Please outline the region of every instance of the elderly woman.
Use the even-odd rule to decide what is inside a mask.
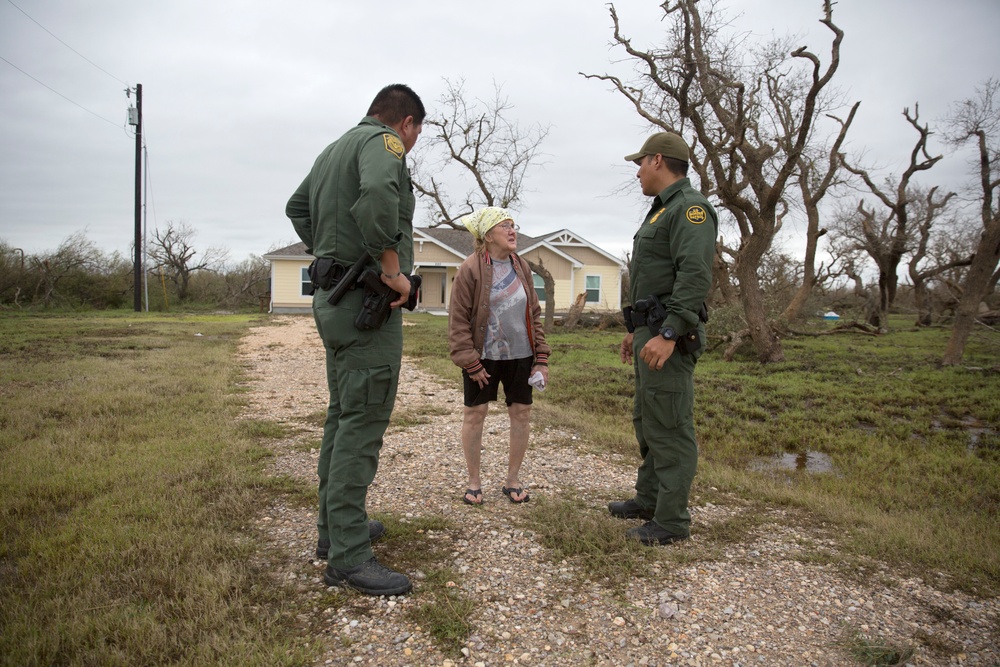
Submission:
[[[541,311],[527,262],[515,254],[518,228],[507,209],[487,206],[461,220],[473,235],[475,251],[459,268],[452,289],[449,308],[449,346],[451,359],[463,372],[465,406],[462,430],[462,445],[469,473],[468,486],[463,498],[466,504],[478,505],[483,502],[480,473],[482,433],[489,402],[497,400],[499,385],[503,385],[510,423],[509,465],[502,491],[512,503],[525,503],[531,498],[518,477],[528,444],[532,389],[528,379],[537,372],[541,375],[543,387],[548,378],[547,358],[550,352],[540,322]]]

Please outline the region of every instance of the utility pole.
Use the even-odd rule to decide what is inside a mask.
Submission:
[[[136,109],[129,109],[129,124],[135,126],[135,178],[134,211],[134,312],[141,312],[142,308],[142,169],[142,84],[136,84],[135,90],[136,98]],[[127,97],[131,89],[126,89]]]
[[[148,193],[148,150],[143,147],[143,153],[145,164],[145,176],[143,192],[143,232],[142,236],[143,248],[142,256],[143,260],[143,297],[145,306],[144,309],[148,314],[149,308],[148,285],[148,267],[147,244],[148,222],[148,205],[147,201]]]

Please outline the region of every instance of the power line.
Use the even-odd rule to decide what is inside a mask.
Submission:
[[[11,0],[7,1],[29,19],[54,38],[77,55],[90,64],[107,75],[123,84],[128,85],[128,83],[118,78],[89,59],[61,39],[36,20]]]
[[[120,124],[110,120],[90,110],[64,95],[15,65],[5,58],[0,55],[0,60],[2,60],[12,67],[42,86],[83,110],[108,123],[120,129]]]

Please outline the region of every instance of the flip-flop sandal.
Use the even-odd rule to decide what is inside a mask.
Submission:
[[[469,505],[478,506],[482,505],[482,501],[481,499],[482,493],[482,489],[474,489],[468,488],[463,495],[462,499],[464,503]],[[474,498],[479,499],[478,501],[470,500],[467,496],[471,495]]]
[[[523,488],[517,487],[502,487],[503,494],[507,496],[510,501],[515,504],[519,504],[527,502],[530,500],[530,495],[526,494],[524,498],[519,500],[514,498],[515,495],[520,495],[524,492]]]

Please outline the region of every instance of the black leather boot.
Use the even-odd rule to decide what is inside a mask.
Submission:
[[[374,557],[353,568],[342,570],[328,566],[324,574],[324,581],[329,586],[345,586],[369,595],[399,595],[409,592],[412,587],[410,580],[404,575],[382,565]]]

